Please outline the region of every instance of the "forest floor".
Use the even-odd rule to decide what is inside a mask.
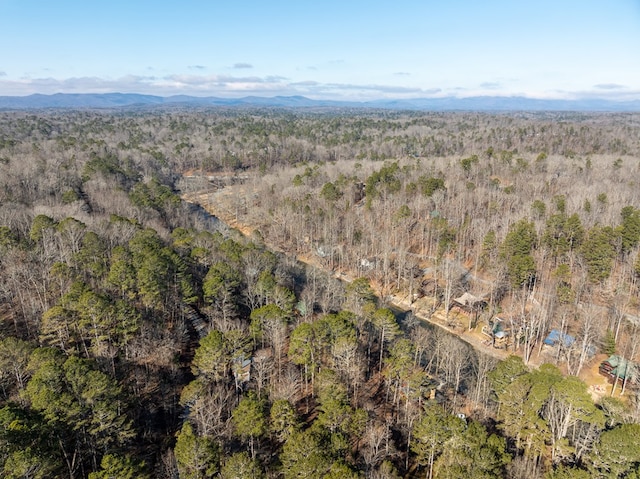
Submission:
[[[599,366],[608,356],[605,354],[601,354],[595,356],[595,357],[588,366],[583,368],[579,376],[589,387],[589,391],[595,402],[605,396],[610,396],[612,392],[612,384],[609,383],[606,378],[599,373]],[[616,392],[616,397],[620,397],[620,388],[618,388]]]
[[[443,307],[434,311],[433,298],[423,297],[411,302],[409,296],[398,292],[386,298],[391,306],[402,311],[410,311],[419,319],[442,329],[460,338],[478,351],[500,360],[512,355],[522,355],[522,351],[515,351],[510,348],[499,348],[492,346],[491,341],[482,331],[482,322],[469,330],[470,317],[464,313],[453,310],[447,315]],[[238,199],[246,197],[246,185],[241,183],[230,185],[220,185],[211,190],[191,192],[182,196],[185,201],[197,204],[229,226],[249,238],[253,238],[257,230],[257,225],[241,221],[237,210],[246,208]],[[611,393],[611,386],[598,372],[599,365],[606,357],[596,356],[582,370],[580,377],[587,384],[594,399],[600,398]],[[352,272],[336,269],[329,271],[318,257],[311,254],[294,256],[297,261],[326,271],[342,281],[351,282],[355,277]],[[529,364],[536,367],[552,359],[553,353],[547,350],[548,345],[540,349],[536,349],[531,356]],[[268,247],[274,251],[282,252],[282,247],[265,242]],[[372,284],[374,291],[380,296],[381,290]]]

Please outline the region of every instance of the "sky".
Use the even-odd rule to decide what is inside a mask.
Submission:
[[[0,95],[124,92],[166,96],[183,95],[224,97],[300,95],[310,98],[359,101],[395,98],[498,96],[569,99],[600,98],[619,100],[640,99],[640,0],[445,0],[367,0],[230,0],[223,2],[216,0],[0,0]]]

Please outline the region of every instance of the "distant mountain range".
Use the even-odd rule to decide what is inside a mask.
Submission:
[[[621,102],[602,99],[564,100],[550,100],[513,97],[484,96],[463,98],[448,97],[440,98],[424,98],[393,100],[380,100],[361,102],[345,101],[315,100],[300,96],[286,96],[264,97],[250,96],[239,98],[196,97],[183,95],[166,97],[128,93],[82,94],[59,94],[49,95],[35,94],[27,96],[0,96],[0,109],[45,109],[56,108],[79,109],[107,109],[129,107],[184,106],[215,107],[267,107],[290,108],[363,108],[404,110],[443,111],[607,111],[621,112],[640,111],[640,100]]]

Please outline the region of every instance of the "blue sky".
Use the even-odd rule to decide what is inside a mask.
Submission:
[[[640,0],[551,0],[419,1],[303,0],[237,1],[199,0],[164,1],[137,0],[85,1],[0,0],[0,95],[25,95],[36,93],[130,92],[163,95],[181,94],[222,97],[300,95],[318,99],[365,99],[492,95],[543,98],[583,98],[640,99]]]

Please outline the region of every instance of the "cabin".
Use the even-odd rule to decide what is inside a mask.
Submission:
[[[562,346],[565,350],[570,350],[576,346],[576,338],[573,336],[556,329],[552,329],[543,342],[547,346],[555,347]],[[587,353],[590,358],[596,355],[597,351],[596,347],[592,344],[587,345]],[[582,346],[578,345],[577,347],[578,349]]]
[[[361,258],[360,263],[360,265],[363,269],[368,270],[372,270],[376,265],[376,259],[374,258]]]
[[[449,309],[456,307],[468,314],[474,314],[477,316],[478,312],[485,309],[487,306],[487,301],[479,297],[472,295],[471,293],[465,292],[463,295],[457,298],[453,299]]]
[[[484,310],[488,305],[487,301],[479,297],[472,295],[471,293],[465,292],[463,295],[452,300],[449,310],[456,308],[469,315],[470,319],[470,328],[475,326],[477,324],[480,311]]]
[[[236,387],[240,388],[250,381],[251,377],[251,369],[252,359],[244,356],[244,354],[240,354],[233,359],[232,369],[234,377],[236,383]]]
[[[482,327],[482,333],[490,338],[491,338],[491,345],[496,348],[507,348],[510,334],[510,330],[505,328],[505,324],[501,318],[495,317]]]
[[[639,379],[638,374],[640,371],[638,365],[618,355],[612,355],[600,364],[599,369],[599,373],[608,379],[608,380],[612,385],[617,380],[622,383],[627,382],[636,383]]]
[[[545,339],[544,344],[554,347],[559,345],[562,343],[563,347],[570,348],[575,342],[575,337],[568,334],[562,332],[554,328]]]

